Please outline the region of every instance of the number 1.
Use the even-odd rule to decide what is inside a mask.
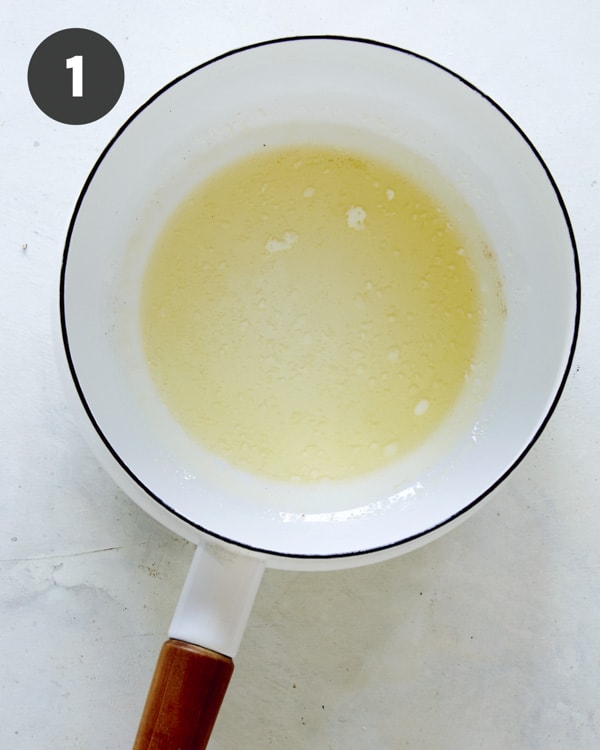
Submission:
[[[83,55],[77,55],[66,59],[66,69],[72,69],[72,97],[83,97]]]

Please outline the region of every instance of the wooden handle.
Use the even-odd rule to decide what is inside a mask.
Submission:
[[[233,670],[233,663],[231,658],[179,640],[170,639],[164,643],[160,653],[134,745],[133,750],[203,750],[207,744]]]

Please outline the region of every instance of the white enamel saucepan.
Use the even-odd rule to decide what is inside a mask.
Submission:
[[[102,153],[83,188],[68,230],[60,284],[61,356],[74,409],[100,462],[129,496],[158,521],[198,545],[147,700],[135,747],[159,750],[204,748],[227,684],[235,655],[265,566],[299,570],[323,570],[378,562],[420,546],[457,524],[482,502],[524,457],[548,421],[563,388],[572,359],[579,318],[579,276],[575,244],[565,207],[550,173],[523,132],[492,100],[451,71],[414,53],[366,40],[331,37],[310,37],[272,41],[227,53],[181,76],[152,97],[124,125]],[[499,353],[488,385],[440,439],[432,439],[412,458],[369,476],[322,486],[290,484],[247,476],[201,451],[176,424],[156,394],[146,369],[139,331],[139,297],[142,276],[154,238],[169,214],[191,188],[219,167],[265,146],[312,140],[375,151],[380,155],[411,154],[457,192],[482,227],[495,254],[505,315]]]

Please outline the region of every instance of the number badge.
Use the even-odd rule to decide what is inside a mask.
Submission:
[[[120,97],[124,83],[124,70],[121,58],[114,46],[105,37],[91,30],[79,28],[72,28],[59,31],[46,38],[36,49],[31,58],[28,69],[28,84],[31,95],[38,107],[47,115],[57,121],[68,124],[83,124],[90,123],[102,117],[112,109]]]

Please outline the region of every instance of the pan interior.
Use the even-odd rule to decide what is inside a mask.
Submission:
[[[104,153],[86,185],[71,224],[64,262],[61,292],[62,331],[70,369],[91,438],[107,468],[138,503],[166,524],[192,538],[199,531],[278,558],[325,558],[351,556],[423,541],[483,498],[523,455],[545,422],[560,391],[570,359],[577,316],[576,262],[567,220],[554,185],[534,150],[509,119],[484,96],[444,69],[407,52],[357,40],[313,38],[281,41],[238,51],[191,72],[161,92],[126,124]],[[265,147],[282,148],[301,143],[364,151],[401,167],[443,198],[469,223],[473,218],[494,250],[498,274],[497,296],[503,310],[501,347],[484,389],[464,392],[450,418],[423,447],[379,470],[346,480],[304,484],[252,476],[198,449],[161,401],[148,373],[140,337],[139,314],[141,282],[154,242],[166,220],[185,195],[217,170]],[[490,354],[499,340],[495,330],[489,334]]]

